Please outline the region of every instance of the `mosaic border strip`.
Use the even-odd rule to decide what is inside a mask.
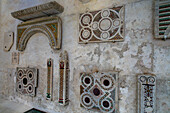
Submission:
[[[64,53],[60,53],[60,61],[59,61],[60,63],[59,68],[60,66],[59,73],[60,71],[60,76],[59,91],[59,102],[60,104],[66,106],[64,105],[68,105],[69,101],[69,90],[68,92],[69,88],[69,64],[68,55],[67,51],[64,51]]]
[[[46,98],[47,100],[51,100],[52,102],[53,96],[53,59],[49,58],[47,61],[47,93]]]
[[[142,75],[137,75],[137,81],[138,81],[137,85],[138,91],[137,89],[138,104],[137,103],[138,107],[137,112],[140,113],[156,113],[156,76],[151,74],[140,74]]]

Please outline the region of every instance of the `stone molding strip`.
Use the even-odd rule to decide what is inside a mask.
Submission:
[[[57,3],[58,2],[53,1],[51,2],[50,2],[40,5],[36,6],[21,10],[13,12],[11,14],[13,17],[22,21],[25,21],[37,18],[50,16],[56,14],[62,13],[64,11],[64,7]]]

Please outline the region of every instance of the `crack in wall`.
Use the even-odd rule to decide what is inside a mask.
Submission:
[[[122,48],[123,49],[119,50],[114,48],[112,49],[115,53],[116,51],[116,54],[120,57],[118,58],[123,58],[124,57],[123,53],[124,55],[124,52],[128,51],[130,49],[128,45],[128,43],[125,43]]]
[[[136,55],[131,54],[131,57],[134,58],[138,59],[137,64],[136,62],[135,67],[139,67],[137,68],[139,69],[143,72],[146,73],[147,72],[151,72],[149,71],[153,72],[154,64],[153,66],[153,62],[154,58],[153,60],[154,52],[154,45],[151,43],[143,42],[142,44],[138,46],[138,51]],[[150,68],[146,67],[144,64],[144,62],[142,58],[143,58],[143,54],[142,56],[143,52],[144,54],[143,47],[147,47],[147,44],[150,44],[151,46],[151,53],[149,55],[150,61],[151,59]]]

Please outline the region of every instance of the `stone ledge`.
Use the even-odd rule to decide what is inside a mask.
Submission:
[[[57,3],[58,2],[52,1],[54,2],[48,2],[48,3],[36,6],[21,10],[13,12],[11,14],[13,17],[22,21],[25,21],[41,17],[45,17],[50,16],[56,14],[62,13],[64,11],[64,7]]]

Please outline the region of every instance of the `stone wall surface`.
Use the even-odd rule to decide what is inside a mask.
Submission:
[[[157,113],[169,113],[170,100],[168,101],[170,93],[170,40],[162,41],[164,40],[157,40],[153,38],[153,0],[90,0],[92,1],[84,4],[78,0],[55,0],[65,8],[63,13],[58,15],[62,20],[63,34],[62,49],[54,52],[49,45],[47,37],[40,33],[33,35],[30,39],[24,52],[21,53],[19,65],[11,65],[12,52],[17,51],[16,46],[17,26],[21,21],[15,19],[11,16],[11,12],[48,2],[53,0],[0,0],[0,92],[1,98],[7,98],[11,100],[51,112],[74,113],[85,113],[89,112],[92,113],[98,111],[91,111],[80,107],[80,93],[79,84],[80,72],[108,71],[112,70],[115,68],[121,70],[119,77],[120,82],[119,103],[119,109],[120,113],[136,113],[137,102],[136,91],[136,74],[141,73],[154,73],[157,77]],[[79,14],[88,11],[93,11],[114,6],[118,6],[121,5],[125,5],[125,39],[123,42],[109,43],[100,43],[78,44],[79,30],[78,28],[79,24]],[[30,66],[37,66],[39,69],[39,76],[37,92],[37,96],[33,98],[16,93],[15,84],[15,77],[16,79],[15,71],[18,66],[25,67]],[[64,107],[59,105],[58,101],[59,77],[59,52],[67,50],[70,62],[69,95],[70,100],[69,105]],[[46,64],[48,58],[54,59],[54,101],[50,102],[45,99],[46,93],[47,69]],[[15,35],[15,42],[10,52],[4,52],[3,49],[4,32],[8,31],[14,31]]]

